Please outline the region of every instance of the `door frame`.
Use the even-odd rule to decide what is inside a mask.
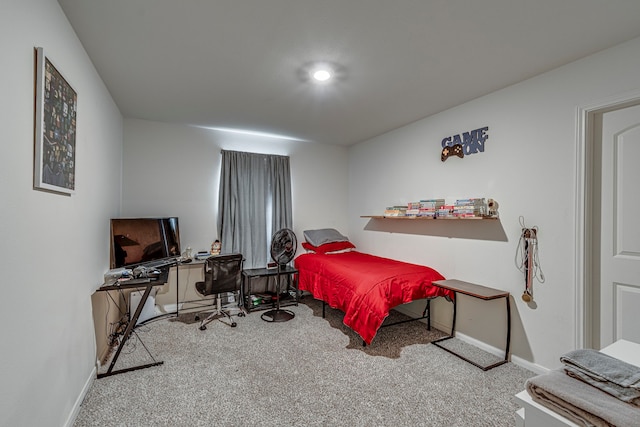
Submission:
[[[601,209],[596,205],[593,197],[594,185],[593,181],[594,143],[596,136],[594,126],[596,119],[604,113],[640,104],[640,91],[634,91],[615,96],[590,105],[578,107],[577,118],[576,170],[577,174],[576,185],[576,194],[575,263],[576,267],[575,298],[575,348],[593,348],[594,323],[600,319],[593,314],[597,312],[594,306],[594,302],[600,299],[594,299],[594,293],[597,288],[598,282],[591,273],[593,254],[594,209]]]

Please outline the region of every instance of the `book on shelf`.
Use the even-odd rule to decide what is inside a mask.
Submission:
[[[453,212],[454,216],[464,217],[483,216],[486,211],[486,202],[484,198],[470,198],[466,199],[458,199],[455,204]]]
[[[437,217],[443,218],[446,217],[452,217],[453,215],[454,205],[441,205],[437,211]]]
[[[445,204],[445,199],[424,199],[420,201],[420,207],[423,208],[430,208],[437,209]]]
[[[486,203],[484,198],[468,198],[466,199],[457,199],[456,201],[456,205],[482,205]]]
[[[418,215],[416,216],[421,217],[427,217],[434,218],[436,215],[436,210],[434,209],[420,209]]]
[[[406,215],[407,207],[405,206],[390,206],[385,209],[384,216],[404,216]]]

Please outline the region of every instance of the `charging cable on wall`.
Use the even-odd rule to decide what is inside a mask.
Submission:
[[[523,301],[530,302],[533,300],[533,283],[536,278],[540,283],[544,283],[545,279],[538,256],[538,230],[537,225],[531,228],[525,227],[524,217],[520,215],[520,223],[522,231],[520,237],[515,257],[515,263],[517,268],[524,273],[525,279],[525,289],[522,296]]]

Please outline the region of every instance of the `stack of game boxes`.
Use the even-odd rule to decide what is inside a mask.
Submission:
[[[451,218],[453,217],[454,205],[444,204],[438,208],[437,213],[437,218]]]
[[[420,202],[409,202],[407,205],[406,216],[410,216],[415,217],[419,215],[420,207]]]
[[[467,199],[460,199],[456,200],[455,204],[452,210],[452,216],[460,218],[481,217],[486,213],[486,202],[484,198],[469,198]]]
[[[426,217],[435,218],[439,210],[445,203],[445,199],[426,199],[420,201],[419,206],[419,210],[417,215],[421,217]]]
[[[417,202],[410,202],[405,205],[398,205],[387,207],[384,212],[384,217],[416,217],[439,218],[466,218],[483,217],[487,215],[487,203],[485,198],[477,198],[457,199],[454,204],[446,204],[444,197],[436,199],[424,199]]]
[[[385,209],[384,216],[387,217],[399,217],[406,216],[407,208],[408,207],[403,205],[401,206],[394,206],[388,207]]]

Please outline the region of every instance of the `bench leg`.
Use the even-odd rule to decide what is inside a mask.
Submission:
[[[508,361],[510,349],[510,345],[511,325],[511,315],[510,302],[510,298],[511,297],[507,296],[505,297],[506,301],[507,321],[507,336],[505,354],[505,361]]]

